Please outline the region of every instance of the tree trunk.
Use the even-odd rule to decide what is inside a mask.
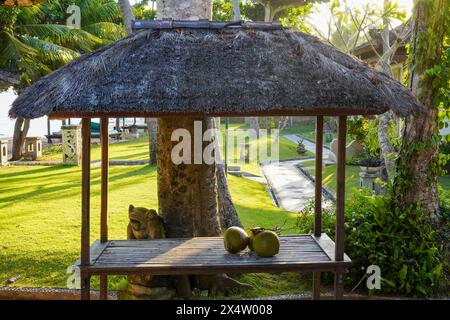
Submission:
[[[130,35],[132,32],[132,22],[134,19],[134,15],[132,9],[130,5],[129,0],[119,0],[119,6],[126,31],[127,35]]]
[[[13,139],[12,144],[12,156],[11,160],[16,161],[21,159],[23,154],[23,148],[25,139],[27,135],[29,129],[30,121],[29,119],[19,118],[17,118],[15,123]]]
[[[412,68],[410,70],[410,86],[413,92],[419,99],[425,108],[426,112],[416,117],[410,116],[405,119],[405,125],[402,148],[399,161],[398,171],[394,184],[395,192],[398,198],[399,206],[405,208],[418,204],[426,211],[430,213],[431,221],[437,221],[438,197],[437,185],[436,158],[438,147],[438,103],[432,99],[440,93],[433,83],[434,77],[425,75],[425,71],[439,63],[442,58],[444,34],[445,30],[444,15],[449,9],[449,3],[444,1],[416,0],[414,8],[414,20],[415,24],[412,37],[410,59]]]
[[[147,129],[149,137],[149,164],[152,165],[156,165],[157,163],[157,140],[158,122],[156,118],[146,118],[145,121],[147,125]]]
[[[217,185],[218,189],[219,211],[219,218],[221,229],[226,229],[232,226],[238,226],[242,228],[243,226],[239,218],[235,207],[232,201],[231,195],[228,188],[226,175],[223,165],[217,165]]]
[[[181,20],[189,20],[206,19],[211,20],[212,16],[212,7],[211,0],[157,0],[157,19],[171,18]]]
[[[157,163],[159,212],[164,220],[168,237],[185,237],[216,236],[220,234],[220,228],[218,216],[218,201],[216,177],[216,166],[206,164],[203,160],[201,164],[194,164],[194,121],[201,121],[203,133],[208,127],[209,118],[158,118],[158,158]],[[189,132],[191,138],[188,142],[192,151],[190,159],[191,164],[183,164],[175,165],[171,157],[174,146],[178,144],[178,141],[171,142],[172,131],[182,128]],[[206,142],[202,142],[202,147],[206,146]]]
[[[269,4],[265,4],[264,7],[264,21],[267,22],[272,22],[274,17],[272,8]]]
[[[259,135],[259,130],[260,126],[259,125],[259,121],[257,117],[245,117],[245,122],[251,129],[255,131],[256,137],[260,136]]]
[[[202,127],[202,137],[204,131],[215,126],[212,118],[171,117],[173,118],[158,118],[158,140],[157,175],[159,212],[165,221],[167,237],[220,236],[219,202],[217,184],[217,172],[215,162],[208,164],[201,158],[201,164],[195,164],[195,150],[194,145],[200,138],[194,139],[194,120],[201,121]],[[157,5],[158,10],[157,15],[158,19],[168,18],[188,20],[205,19],[211,20],[212,14],[212,4],[210,0],[158,0]],[[192,282],[202,290],[207,289],[212,291],[216,290],[226,293],[246,286],[222,274],[209,276],[192,276]],[[190,140],[187,144],[193,152],[190,157],[191,164],[174,164],[172,157],[173,147],[179,143],[171,141],[172,132],[177,129],[184,129],[191,134]],[[201,152],[203,155],[203,148],[211,143],[201,141]]]
[[[220,226],[222,230],[226,229],[232,226],[236,226],[243,227],[238,215],[237,211],[232,201],[231,195],[229,191],[225,169],[224,164],[219,164],[216,168],[217,189],[218,193],[219,217]],[[214,128],[218,130],[220,135],[220,118],[214,118]],[[217,159],[222,159],[220,151],[220,148],[217,148]]]
[[[391,118],[391,112],[387,112],[378,116],[378,138],[387,173],[389,178],[393,177],[395,170],[395,158],[397,155],[392,145],[389,140],[388,130],[389,128],[389,122]],[[375,67],[376,70],[383,72],[392,78],[391,60],[391,56],[395,54],[396,49],[390,55],[389,52],[391,51],[390,38],[389,22],[386,17],[383,20],[384,28],[381,32],[381,36],[383,44],[383,52],[382,56],[377,63]],[[384,8],[387,8],[388,1],[384,0]]]

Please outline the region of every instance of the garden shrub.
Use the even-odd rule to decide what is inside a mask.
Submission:
[[[314,199],[310,199],[298,214],[296,226],[301,234],[310,234],[314,232],[314,211],[315,203]],[[334,239],[335,231],[335,210],[334,206],[331,202],[327,202],[322,209],[322,232],[325,233]]]
[[[442,273],[442,265],[438,248],[436,244],[436,233],[426,219],[426,215],[417,207],[411,207],[405,213],[392,206],[391,195],[375,195],[367,189],[353,190],[351,200],[346,202],[345,223],[345,252],[351,257],[353,264],[349,273],[345,278],[346,284],[353,287],[364,277],[368,266],[373,265],[379,266],[381,271],[381,292],[388,293],[429,296],[437,286]],[[299,215],[298,226],[301,232],[312,232],[314,220],[314,206],[309,203]],[[334,211],[331,207],[323,213],[323,231],[334,239]],[[364,281],[360,288],[365,288]]]

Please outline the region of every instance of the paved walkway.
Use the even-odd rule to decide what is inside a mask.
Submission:
[[[303,140],[303,144],[304,144],[306,149],[311,152],[315,154],[315,147],[316,147],[315,143],[312,142],[306,139],[304,139],[295,134],[287,134],[282,136],[294,142],[295,143],[297,143]],[[329,159],[329,155],[330,151],[329,148],[328,148],[324,146],[323,149],[323,159]]]
[[[308,178],[303,175],[296,165],[304,161],[309,161],[310,159],[300,160],[285,161],[277,163],[262,165],[262,171],[273,191],[280,207],[285,210],[292,212],[298,212],[306,204],[308,200],[314,197],[314,185]]]

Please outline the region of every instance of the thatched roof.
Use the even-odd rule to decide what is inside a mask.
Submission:
[[[191,29],[159,30],[142,30],[131,36],[102,49],[82,56],[43,78],[27,89],[16,99],[10,111],[10,117],[34,118],[49,114],[57,117],[142,116],[199,115],[229,116],[258,115],[301,115],[380,114],[390,109],[399,115],[415,114],[422,110],[416,98],[399,83],[382,74],[371,69],[359,61],[323,43],[316,38],[306,34],[284,29],[280,30],[225,29],[219,30]]]

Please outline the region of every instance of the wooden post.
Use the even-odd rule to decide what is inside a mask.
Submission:
[[[101,242],[106,242],[108,239],[107,214],[108,212],[108,164],[109,166],[108,159],[109,137],[108,132],[108,122],[109,118],[101,118],[100,122],[101,126],[101,231],[100,229],[101,239],[100,237]]]
[[[109,163],[108,157],[109,139],[108,128],[109,118],[100,118],[101,134],[101,207],[100,240],[102,243],[108,241],[108,228],[107,224],[108,204],[108,167]],[[103,274],[105,275],[100,275],[100,300],[107,300],[108,288],[107,275]]]
[[[91,120],[88,118],[83,118],[82,121],[82,210],[81,233],[81,264],[80,268],[81,284],[81,300],[90,300],[90,276],[89,272],[86,268],[90,263],[90,149],[91,127]]]
[[[322,232],[321,227],[322,203],[322,176],[323,154],[323,116],[317,116],[316,125],[316,140],[315,171],[315,215],[314,234],[316,237],[320,237]]]
[[[316,138],[315,171],[315,213],[314,234],[316,237],[320,237],[322,232],[321,227],[322,205],[322,177],[323,155],[323,116],[317,116],[316,121]],[[313,272],[313,299],[316,300],[320,299],[320,286],[321,272]]]
[[[50,119],[51,118],[47,117],[47,135],[50,136],[51,134],[51,124]]]
[[[346,126],[347,116],[339,116],[338,127],[337,175],[336,207],[335,251],[335,261],[344,261],[344,224],[345,202],[345,169],[346,147]],[[342,278],[344,270],[335,270],[335,299],[342,299],[343,295],[343,287]]]

